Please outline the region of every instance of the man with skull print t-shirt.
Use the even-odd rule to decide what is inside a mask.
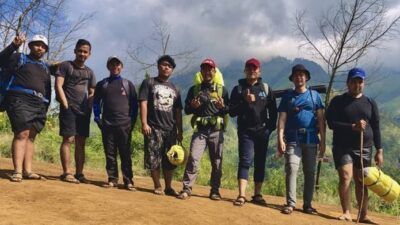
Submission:
[[[164,55],[159,58],[157,62],[158,72],[158,76],[153,78],[145,79],[141,85],[139,93],[140,108],[140,112],[142,124],[142,132],[144,136],[145,160],[145,168],[150,170],[154,185],[154,194],[161,195],[165,194],[173,196],[177,194],[171,185],[172,177],[172,173],[175,167],[167,160],[166,153],[176,141],[182,141],[182,106],[180,94],[176,87],[168,80],[172,73],[176,65],[173,59],[169,55]],[[165,183],[165,189],[163,192],[160,182],[160,171],[162,167]]]

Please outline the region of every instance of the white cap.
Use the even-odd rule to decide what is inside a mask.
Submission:
[[[109,64],[111,60],[115,59],[119,61],[123,67],[123,63],[122,60],[118,57],[114,55],[115,56],[112,56],[108,57],[107,62],[107,67],[108,65]]]
[[[48,49],[48,42],[47,38],[43,35],[34,35],[29,42],[28,45],[33,42],[39,42],[39,41],[45,44],[47,49]]]

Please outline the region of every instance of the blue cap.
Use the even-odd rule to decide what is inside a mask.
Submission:
[[[348,75],[347,79],[360,78],[363,80],[365,79],[366,75],[365,71],[363,69],[359,68],[355,68],[351,69],[348,73]]]

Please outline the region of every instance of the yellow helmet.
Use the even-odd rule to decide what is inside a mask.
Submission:
[[[167,153],[167,157],[171,164],[178,166],[183,165],[185,161],[185,151],[181,145],[173,145]]]

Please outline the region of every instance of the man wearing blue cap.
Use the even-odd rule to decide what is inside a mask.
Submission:
[[[361,154],[362,152],[363,167],[371,167],[372,149],[373,144],[377,150],[374,158],[377,166],[382,166],[383,162],[383,151],[381,143],[381,139],[379,123],[379,115],[378,108],[375,101],[363,95],[366,74],[364,70],[359,68],[353,68],[348,72],[347,83],[348,90],[347,92],[332,99],[328,108],[326,116],[329,128],[333,130],[333,155],[336,169],[338,170],[339,180],[339,192],[343,214],[337,219],[341,220],[352,221],[350,211],[351,205],[350,192],[350,185],[352,178],[354,178],[356,195],[358,205],[361,209],[360,222],[367,223],[371,222],[367,216],[368,198],[368,193],[366,187],[364,187],[364,196],[362,196],[361,167]],[[363,136],[362,151],[360,151],[361,147],[361,133]],[[360,206],[363,197],[363,202],[362,206]]]

